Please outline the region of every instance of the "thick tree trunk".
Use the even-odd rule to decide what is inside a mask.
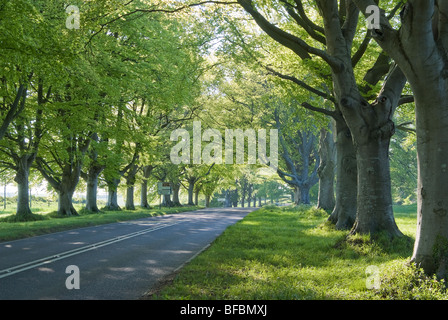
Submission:
[[[27,161],[28,157],[24,156],[23,155],[19,162],[18,170],[14,179],[17,184],[18,192],[16,215],[17,219],[21,221],[26,221],[32,214],[29,203],[29,172],[30,168]]]
[[[174,206],[182,206],[179,199],[180,185],[180,183],[173,183],[173,189],[172,187],[173,193],[173,199],[172,201]]]
[[[417,212],[417,229],[416,238],[412,260],[429,274],[435,274],[440,278],[446,278],[448,273],[448,199],[447,195],[448,187],[448,136],[447,132],[448,124],[448,83],[428,86],[426,95],[416,90],[417,145],[418,163],[418,178],[417,195],[418,199]]]
[[[88,173],[87,177],[86,196],[86,204],[85,209],[92,212],[100,212],[100,211],[97,205],[98,178],[100,173],[101,173],[102,169],[97,169],[91,168]]]
[[[194,180],[192,179],[191,178],[188,182],[188,205],[194,205]]]
[[[58,214],[62,216],[75,216],[79,214],[77,212],[73,205],[72,201],[73,195],[73,191],[68,188],[64,186],[62,186],[60,190],[58,192]]]
[[[143,179],[141,185],[141,189],[140,206],[143,208],[150,208],[150,206],[148,202],[148,187],[147,183],[152,171],[154,167],[150,165],[146,165],[148,166],[144,166],[142,170],[143,174]]]
[[[121,179],[115,178],[110,181],[107,182],[108,188],[108,198],[105,209],[111,211],[117,211],[121,210],[120,206],[118,204],[118,185]]]
[[[226,207],[227,208],[232,206],[231,199],[231,193],[230,189],[227,189],[225,192],[225,198],[224,207]]]
[[[304,185],[300,186],[300,203],[307,205],[311,204],[310,203],[310,186],[308,185]]]
[[[76,165],[73,169],[70,165],[66,165],[63,171],[62,178],[57,189],[58,193],[58,214],[64,216],[69,216],[78,215],[78,213],[74,207],[72,201],[73,195],[77,185],[79,181],[80,174],[81,172],[80,165]]]
[[[357,205],[357,165],[356,156],[350,131],[344,121],[336,121],[336,128],[336,190],[335,205],[329,219],[335,226],[339,230],[350,230],[355,222]]]
[[[199,192],[201,191],[198,189],[197,188],[194,192],[194,205],[198,206],[196,205],[198,205]]]
[[[168,195],[163,195],[163,198],[162,205],[167,207],[171,207],[173,206],[173,202],[171,201],[171,197],[168,193]]]
[[[135,210],[134,197],[134,188],[136,180],[136,175],[139,169],[139,166],[135,164],[132,164],[129,168],[127,172],[126,179],[126,187],[127,185],[126,194],[126,199],[125,206],[126,210]]]
[[[357,217],[351,233],[357,233],[375,235],[379,233],[384,232],[393,237],[402,235],[395,222],[392,205],[391,186],[389,164],[389,139],[374,141],[366,145],[358,146],[357,150],[358,180]]]
[[[294,203],[295,205],[299,205],[301,200],[301,193],[300,189],[296,186],[294,186]],[[271,198],[271,202],[272,204],[272,200]]]
[[[210,207],[210,197],[212,196],[208,195],[205,195],[205,207],[208,208]]]
[[[150,208],[150,206],[148,202],[148,196],[147,191],[148,193],[148,187],[147,183],[148,181],[147,179],[143,179],[141,183],[141,191],[140,202],[140,206],[143,208]]]
[[[332,132],[325,129],[322,129],[320,133],[320,146],[319,150],[320,158],[320,163],[318,171],[319,179],[319,183],[318,202],[317,207],[329,212],[333,211],[335,204],[334,188],[335,168],[335,163],[336,159],[335,154],[335,145]]]
[[[128,185],[126,191],[126,199],[125,206],[126,210],[135,210],[134,199],[134,185]]]

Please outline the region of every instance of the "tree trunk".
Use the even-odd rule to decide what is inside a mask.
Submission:
[[[146,208],[149,209],[150,207],[150,206],[148,202],[148,197],[147,193],[148,188],[147,184],[148,180],[147,179],[143,179],[141,183],[141,190],[140,205],[142,208]]]
[[[188,205],[194,205],[195,203],[193,198],[194,196],[194,180],[193,179],[189,179],[188,182]]]
[[[390,236],[400,236],[402,235],[397,226],[394,219],[392,204],[391,188],[389,164],[389,139],[381,139],[365,145],[358,146],[357,158],[358,168],[358,187],[357,210],[357,216],[351,234],[356,233],[376,235],[381,232],[385,232]]]
[[[65,216],[74,216],[78,215],[77,211],[76,210],[73,206],[72,200],[73,196],[73,191],[68,188],[65,186],[61,186],[61,188],[58,192],[58,215]]]
[[[173,206],[173,202],[171,200],[171,196],[169,194],[165,194],[164,196],[163,194],[163,200],[162,205],[167,207],[171,207]]]
[[[300,202],[304,204],[309,205],[310,203],[310,187],[307,185],[304,185],[300,186]]]
[[[121,210],[120,206],[118,204],[118,185],[121,179],[115,178],[107,182],[108,188],[108,198],[105,209],[109,211],[117,211]]]
[[[300,187],[294,186],[294,203],[295,205],[299,205],[301,200],[301,192],[299,188]],[[271,197],[271,199],[271,204],[273,201]]]
[[[125,206],[126,210],[135,210],[134,199],[134,185],[128,185],[126,191],[126,201]]]
[[[210,207],[210,197],[212,196],[208,195],[205,195],[205,207],[208,208]]]
[[[448,183],[448,136],[446,132],[448,125],[448,83],[428,86],[425,94],[416,90],[417,145],[418,165],[417,208],[417,230],[412,261],[424,269],[427,274],[435,274],[440,278],[446,277],[448,273],[448,201],[447,197]]]
[[[141,191],[140,206],[143,208],[150,208],[150,206],[148,202],[148,188],[147,183],[152,171],[154,168],[154,166],[148,165],[143,167],[142,172],[143,170],[143,179],[141,185]]]
[[[91,168],[89,171],[87,176],[86,203],[85,209],[92,212],[100,212],[100,211],[97,205],[97,201],[98,179],[100,172],[101,174],[102,169],[96,168]]]
[[[351,230],[356,218],[357,198],[357,166],[356,155],[350,131],[344,121],[336,121],[336,190],[335,205],[329,219],[335,226],[339,230]]]
[[[62,216],[71,216],[78,215],[78,213],[74,207],[72,201],[73,195],[77,185],[79,181],[81,170],[80,164],[75,165],[74,167],[68,164],[66,164],[63,171],[62,178],[57,188],[59,200],[58,203],[58,214]]]
[[[28,164],[28,157],[23,155],[20,159],[18,169],[14,180],[17,183],[18,193],[16,216],[19,221],[26,221],[32,214],[29,204],[29,172],[30,168]]]
[[[125,208],[128,210],[135,210],[134,197],[134,191],[136,179],[136,175],[140,168],[138,165],[133,162],[133,163],[129,168],[127,172],[126,179],[127,190],[126,191],[126,199]]]
[[[322,129],[320,133],[320,146],[319,150],[320,158],[320,165],[318,169],[319,181],[318,203],[317,207],[329,212],[333,211],[335,204],[334,188],[335,168],[335,162],[336,158],[335,153],[335,145],[332,132],[325,129]]]
[[[176,206],[182,206],[179,199],[180,185],[180,183],[172,183],[173,187],[173,205]]]
[[[226,189],[225,194],[225,198],[224,207],[226,207],[227,208],[232,206],[231,199],[231,193],[230,189]]]

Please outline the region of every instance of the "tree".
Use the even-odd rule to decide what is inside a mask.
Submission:
[[[26,121],[29,119],[25,114],[34,114],[26,109],[12,121],[10,129],[5,134],[6,139],[2,141],[1,150],[10,157],[1,162],[3,166],[13,170],[16,174],[14,180],[18,186],[18,193],[16,215],[17,220],[24,221],[32,219],[32,215],[30,207],[29,190],[29,179],[31,166],[36,158],[38,151],[38,147],[43,134],[42,129],[42,123],[43,105],[48,98],[43,95],[43,83],[39,80],[37,94],[37,98],[34,117],[31,117],[32,121]],[[25,104],[27,92],[25,89],[22,103]]]
[[[394,128],[392,116],[398,104],[406,79],[398,65],[391,71],[377,99],[371,103],[364,97],[357,83],[352,56],[353,42],[358,30],[359,12],[353,2],[344,2],[340,9],[337,1],[316,0],[313,4],[317,10],[310,6],[305,7],[302,1],[296,1],[292,4],[286,1],[272,4],[269,9],[279,14],[286,12],[283,16],[287,22],[279,26],[268,21],[258,8],[265,4],[249,0],[239,0],[238,2],[252,17],[262,30],[277,42],[293,51],[298,58],[307,61],[315,57],[321,59],[330,70],[336,110],[345,120],[350,132],[356,151],[358,175],[357,202],[357,214],[352,233],[364,233],[374,235],[383,231],[392,237],[402,235],[397,226],[393,217],[388,154],[390,140]],[[319,21],[315,22],[310,19],[307,10],[319,14]],[[298,26],[304,33],[294,33]],[[296,27],[291,27],[294,22]]]
[[[448,3],[444,1],[436,1],[409,0],[404,4],[400,14],[401,22],[399,29],[394,27],[386,18],[385,11],[381,12],[378,26],[372,30],[372,35],[375,40],[397,63],[406,77],[412,89],[415,101],[418,166],[418,184],[417,189],[418,219],[416,240],[412,260],[430,274],[436,274],[441,277],[446,276],[447,261],[448,225],[447,205],[445,192],[448,182],[448,173],[446,169],[446,163],[448,148],[448,137],[445,133],[448,125],[446,115],[448,108],[448,89],[446,56],[447,56],[448,35],[445,31],[447,26]],[[378,5],[373,1],[353,0],[358,9],[366,15],[367,6]]]
[[[274,120],[279,131],[279,138],[282,149],[281,155],[285,163],[285,170],[279,168],[277,171],[280,177],[287,183],[295,188],[296,193],[300,198],[295,199],[296,204],[302,203],[305,204],[310,204],[310,198],[309,194],[311,187],[315,185],[318,181],[318,170],[320,162],[320,158],[317,149],[317,140],[314,132],[315,128],[307,127],[306,122],[298,116],[293,116],[294,112],[291,108],[287,108],[282,111],[278,105],[271,107],[275,108],[274,115]],[[301,128],[296,127],[300,123]]]
[[[336,151],[332,127],[327,129],[323,128],[320,130],[319,147],[319,153],[320,163],[317,171],[319,178],[319,183],[318,202],[317,207],[332,212],[335,206],[334,188],[336,157]]]
[[[68,70],[72,69],[79,57],[75,46],[78,39],[77,35],[70,35],[61,31],[60,23],[64,17],[64,11],[55,6],[44,1],[32,1],[20,0],[13,3],[5,1],[0,8],[0,28],[3,32],[0,65],[0,140],[7,138],[1,149],[8,155],[8,159],[3,164],[13,169],[16,173],[15,180],[18,186],[17,217],[21,220],[32,218],[29,206],[29,175],[38,153],[40,143],[48,122],[46,106],[54,101],[55,97],[53,93],[70,75]]]

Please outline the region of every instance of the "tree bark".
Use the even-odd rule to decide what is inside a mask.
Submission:
[[[225,198],[224,207],[226,207],[227,208],[232,206],[231,201],[231,193],[230,189],[226,189],[225,192]]]
[[[448,126],[448,81],[440,77],[435,80],[428,73],[428,78],[422,79],[426,83],[416,83],[420,89],[412,88],[415,93],[416,113],[418,175],[417,194],[417,231],[412,260],[429,274],[434,274],[441,278],[446,278],[448,271],[448,202],[447,198],[448,182],[448,135],[446,134]]]
[[[98,180],[98,178],[103,168],[101,167],[92,167],[89,170],[88,174],[87,172],[86,191],[86,204],[85,209],[91,212],[96,212],[94,213],[100,212],[100,211],[97,205]]]
[[[197,178],[190,178],[192,179],[188,179],[188,205],[194,205],[194,186],[196,179]]]
[[[333,223],[338,230],[350,230],[355,222],[357,205],[357,169],[356,152],[354,148],[351,133],[344,120],[336,120],[336,189],[335,206],[328,220]]]
[[[295,186],[293,187],[294,189],[293,193],[294,195],[294,200],[293,200],[295,205],[299,205],[301,200],[301,192],[299,188],[300,187]],[[272,200],[271,198],[271,202],[272,204]]]
[[[206,194],[205,197],[205,207],[208,208],[210,207],[210,200],[211,196]]]
[[[150,208],[150,206],[148,202],[148,190],[147,185],[148,179],[154,167],[150,165],[148,165],[143,167],[142,172],[143,170],[143,179],[141,185],[141,189],[140,206],[143,208]]]
[[[97,205],[98,178],[98,177],[105,168],[105,164],[100,164],[98,160],[98,152],[95,147],[95,145],[91,143],[88,150],[87,154],[90,159],[90,164],[86,174],[81,172],[81,176],[83,177],[86,182],[87,186],[86,191],[86,203],[85,210],[96,213],[100,211]],[[91,135],[92,141],[99,142],[99,138],[96,132]]]
[[[105,209],[111,211],[117,211],[121,210],[120,206],[118,204],[118,185],[120,181],[120,179],[118,178],[114,178],[109,181],[107,181],[108,191],[108,198]]]
[[[173,202],[171,200],[171,196],[169,194],[165,194],[164,196],[163,194],[163,198],[162,205],[167,207],[171,207],[173,206]]]
[[[179,199],[180,185],[180,183],[172,183],[173,196],[173,200],[172,201],[174,206],[182,206]]]
[[[19,161],[18,168],[14,181],[17,183],[18,191],[18,196],[17,203],[16,216],[19,221],[26,221],[32,214],[29,203],[29,176],[30,166],[28,160],[28,156],[22,156]]]
[[[68,164],[64,169],[60,183],[57,189],[59,199],[58,204],[58,214],[64,216],[69,216],[78,215],[78,213],[74,207],[72,201],[73,195],[77,185],[79,181],[80,173],[80,163],[73,168]]]
[[[148,200],[148,181],[147,179],[143,179],[141,183],[141,190],[140,203],[140,207],[149,209],[150,207]]]
[[[300,202],[304,204],[309,205],[310,203],[310,188],[312,188],[308,185],[302,185],[300,188]]]
[[[418,139],[417,143],[418,163],[418,180],[417,193],[418,197],[417,208],[417,229],[416,238],[412,260],[429,274],[435,274],[440,278],[446,277],[448,273],[448,202],[447,198],[448,182],[448,136],[446,132],[448,125],[448,103],[447,86],[444,90],[444,101],[437,101],[427,98],[434,102],[429,104],[422,104],[418,96],[417,121],[417,133]]]
[[[73,191],[67,189],[63,187],[59,192],[58,190],[58,214],[62,216],[75,216],[79,214],[77,212],[73,205],[72,201],[73,195]]]
[[[351,233],[369,234],[374,235],[384,231],[390,236],[400,236],[402,235],[397,226],[394,219],[392,204],[391,188],[389,164],[389,139],[385,139],[357,147],[358,182],[357,217]]]
[[[318,202],[317,207],[329,212],[333,211],[335,204],[334,188],[335,168],[335,145],[332,132],[325,129],[321,129],[320,136],[319,150],[320,158],[320,164],[318,170],[319,179],[319,183]]]
[[[194,205],[198,206],[196,205],[198,205],[199,192],[201,191],[198,189],[196,189],[194,193]]]
[[[129,169],[126,176],[126,187],[127,185],[126,194],[126,199],[125,206],[126,210],[135,210],[134,197],[134,189],[136,178],[136,174],[139,168],[137,165],[133,164]]]
[[[126,210],[135,210],[134,199],[134,185],[128,185],[126,191],[126,199],[125,206]]]

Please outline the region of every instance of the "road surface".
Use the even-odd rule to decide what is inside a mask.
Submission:
[[[86,299],[129,300],[139,298],[159,281],[183,265],[209,244],[230,225],[236,223],[255,208],[214,208],[196,211],[142,219],[93,227],[89,227],[13,241],[0,243],[0,300],[20,299],[33,300],[43,299],[82,300]]]

